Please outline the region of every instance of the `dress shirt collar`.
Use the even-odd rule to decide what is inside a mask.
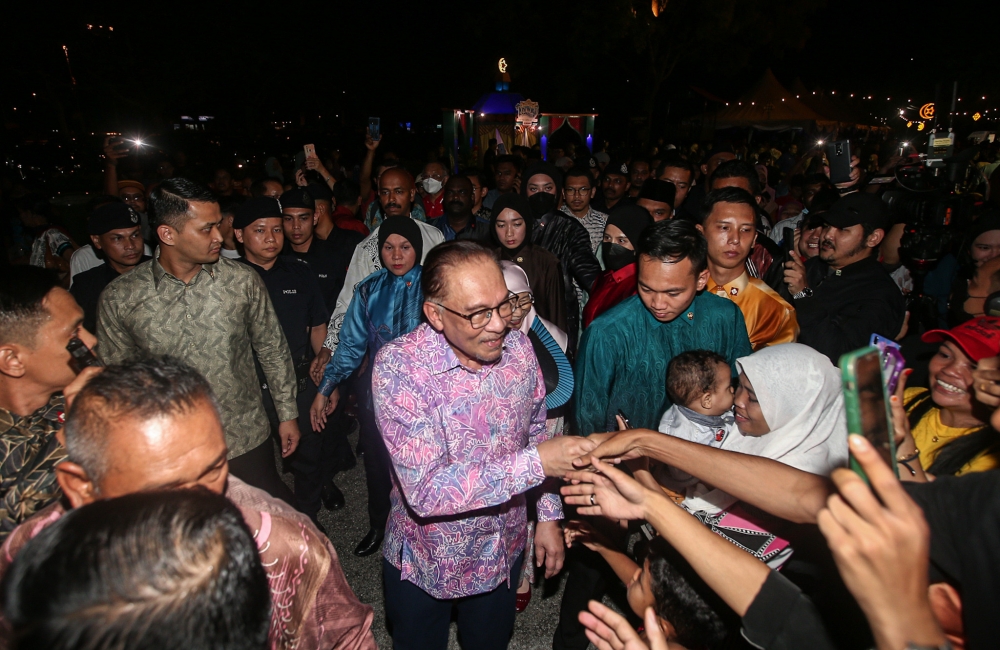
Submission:
[[[187,286],[192,286],[197,283],[202,271],[205,271],[213,279],[215,279],[215,269],[216,263],[202,264],[200,270],[192,279],[189,283],[184,283],[164,269],[159,262],[160,252],[160,248],[157,247],[152,264],[152,271],[154,282],[154,287],[158,289],[162,279],[167,276],[178,282]]]
[[[750,278],[748,273],[744,271],[740,276],[731,282],[723,285],[719,285],[710,277],[705,291],[732,298],[736,297],[746,290]]]
[[[641,301],[641,299],[637,294],[635,297],[640,303],[646,318],[655,326],[667,326],[679,321],[681,321],[692,327],[696,326],[698,312],[697,308],[697,304],[701,296],[705,294],[705,290],[697,294],[691,304],[674,319],[668,322],[660,322],[653,316]]]
[[[455,353],[451,345],[447,340],[443,333],[437,331],[427,323],[426,325],[428,332],[426,349],[430,358],[430,370],[432,374],[443,374],[457,367],[471,374],[488,373],[491,368],[502,362],[503,356],[497,361],[491,364],[484,364],[480,371],[473,370],[463,365]]]

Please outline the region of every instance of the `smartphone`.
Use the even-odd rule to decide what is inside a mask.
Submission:
[[[889,184],[895,180],[895,176],[884,176],[882,177],[875,177],[868,180],[869,184]]]
[[[75,371],[78,375],[84,368],[91,367],[99,367],[104,365],[78,337],[73,337],[66,346],[71,355],[71,362]]]
[[[794,237],[795,233],[794,229],[790,227],[784,227],[782,230],[782,246],[787,257],[790,257],[795,245],[795,241]]]
[[[827,157],[830,170],[830,181],[834,184],[838,184],[850,182],[851,168],[851,149],[849,140],[839,140],[827,144],[826,149]]]
[[[618,416],[621,418],[625,425],[626,429],[632,429],[629,419],[620,408],[617,412]]]
[[[376,141],[380,139],[380,117],[369,117],[369,125],[368,127],[371,138]]]
[[[305,151],[301,150],[296,153],[294,159],[293,174],[295,170],[304,169],[305,157]]]
[[[877,347],[870,346],[844,354],[840,359],[846,414],[849,434],[863,435],[881,455],[883,460],[899,477],[895,459],[896,453],[888,396],[883,379],[881,354]],[[851,456],[850,467],[867,482],[867,477],[857,461]]]
[[[875,346],[879,351],[882,363],[883,377],[888,394],[892,395],[895,391],[902,372],[905,368],[905,359],[902,354],[900,344],[892,340],[873,333],[870,338],[870,345]]]
[[[304,150],[305,158],[313,158],[317,157],[314,143],[304,145]]]

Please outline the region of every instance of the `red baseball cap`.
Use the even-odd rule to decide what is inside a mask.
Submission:
[[[1000,317],[980,316],[948,330],[939,329],[926,331],[921,338],[924,343],[938,343],[946,341],[953,341],[973,362],[978,362],[983,359],[1000,355]]]

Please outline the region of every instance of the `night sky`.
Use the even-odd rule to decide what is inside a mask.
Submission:
[[[18,3],[19,16],[0,22],[4,119],[8,135],[78,123],[93,130],[138,127],[157,130],[181,114],[210,114],[231,125],[254,130],[271,119],[319,119],[362,124],[370,114],[433,123],[441,108],[468,107],[493,85],[497,58],[506,57],[513,77],[512,89],[541,102],[543,110],[597,111],[606,122],[625,121],[636,114],[635,63],[627,50],[610,48],[603,24],[588,17],[589,3],[547,3],[512,0],[505,4],[442,1],[430,3],[358,2],[311,3],[301,10],[294,3],[203,3],[187,6],[177,3],[71,3]],[[786,28],[759,47],[749,47],[729,65],[715,61],[684,61],[664,84],[656,102],[655,117],[676,119],[704,109],[704,100],[691,95],[692,84],[727,100],[736,98],[770,66],[786,86],[799,78],[807,87],[892,97],[872,110],[888,113],[904,94],[916,102],[931,101],[938,82],[950,93],[951,81],[958,79],[964,102],[988,96],[981,108],[1000,107],[1000,66],[995,55],[996,3],[951,2],[946,5],[917,2],[802,0],[815,6],[796,28]],[[72,86],[62,46],[67,44],[76,85]],[[637,11],[648,11],[648,5],[636,1]]]

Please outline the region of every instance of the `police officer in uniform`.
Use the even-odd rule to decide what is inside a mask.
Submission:
[[[279,202],[271,197],[259,197],[248,201],[237,208],[233,224],[235,238],[243,244],[245,256],[239,260],[259,273],[266,287],[290,349],[296,371],[299,424],[305,428],[297,451],[290,459],[295,482],[296,507],[311,518],[323,530],[317,520],[323,488],[332,479],[333,461],[330,456],[333,450],[332,435],[327,431],[313,432],[308,412],[318,390],[308,373],[311,360],[323,344],[329,315],[319,284],[308,266],[292,257],[280,254],[284,246],[283,216]],[[262,381],[262,388],[266,389],[266,383]]]
[[[364,238],[360,233],[335,227],[324,241],[316,236],[315,227],[318,219],[315,213],[315,200],[305,188],[297,188],[282,193],[280,200],[284,222],[285,245],[284,252],[307,264],[319,282],[326,306],[332,310],[343,286],[347,270],[356,246]]]
[[[70,291],[84,312],[84,327],[91,332],[96,332],[99,295],[109,283],[119,276],[132,270],[140,263],[152,259],[144,254],[144,243],[141,232],[141,222],[139,213],[123,202],[111,202],[98,207],[89,219],[87,226],[93,248],[105,263],[75,275]]]

